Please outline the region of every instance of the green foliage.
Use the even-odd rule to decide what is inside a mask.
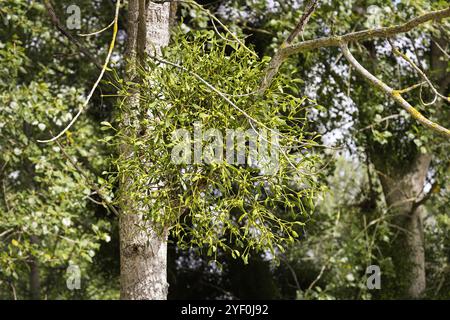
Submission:
[[[340,59],[338,49],[331,48],[300,54],[287,60],[274,84],[264,98],[254,95],[267,63],[267,58],[257,59],[226,33],[217,34],[224,26],[211,24],[211,17],[194,5],[182,2],[180,6],[181,28],[162,57],[184,69],[152,59],[139,69],[140,83],[120,81],[126,99],[119,107],[121,115],[129,115],[127,128],[111,123],[113,100],[95,93],[89,109],[61,141],[64,151],[83,168],[88,180],[97,182],[111,199],[115,199],[117,184],[124,175],[132,178],[125,192],[146,211],[146,218],[162,229],[167,227],[178,244],[176,273],[168,275],[177,281],[187,270],[190,275],[185,291],[170,294],[189,298],[192,292],[189,286],[196,282],[195,294],[202,298],[214,291],[218,297],[231,297],[227,291],[237,291],[236,297],[255,296],[312,299],[373,299],[390,297],[392,292],[367,291],[365,269],[370,264],[380,265],[382,272],[382,289],[386,279],[396,281],[391,258],[383,252],[390,247],[396,231],[389,223],[393,213],[385,204],[382,190],[375,173],[381,167],[385,172],[399,175],[408,171],[410,163],[419,152],[433,154],[429,175],[432,193],[426,204],[425,230],[427,285],[426,297],[449,299],[450,249],[448,142],[431,134],[413,121],[391,101],[371,88]],[[31,261],[38,265],[43,298],[118,298],[118,232],[98,201],[85,178],[70,163],[56,144],[47,145],[36,142],[60,131],[78,108],[99,71],[51,25],[44,6],[38,1],[0,0],[0,298],[28,298]],[[193,136],[193,123],[202,123],[204,133],[207,129],[224,129],[263,130],[267,127],[280,132],[279,172],[269,176],[257,166],[239,165],[222,162],[185,165],[171,162],[172,150],[179,142],[171,136],[176,129],[185,129]],[[304,1],[229,0],[212,2],[207,8],[218,11],[223,22],[261,57],[270,56],[294,27],[302,13]],[[406,0],[397,1],[349,0],[339,1],[323,0],[301,36],[305,39],[359,30],[379,24],[385,26],[403,22],[426,11],[448,7],[448,1]],[[394,57],[383,40],[351,47],[358,60],[380,78],[400,90],[421,81],[411,68]],[[400,36],[399,48],[421,61],[432,81],[438,81],[438,75],[430,69],[430,37],[448,39],[449,19],[418,28],[407,36]],[[82,9],[82,33],[101,29],[110,23],[114,6],[113,1],[72,1],[53,1],[57,15],[64,23],[67,5],[76,4]],[[315,131],[344,137],[338,140],[357,161],[332,157],[335,151],[329,150],[321,154],[311,148],[319,138]],[[424,106],[416,89],[405,96],[427,116],[448,127],[450,118],[446,106]],[[104,57],[111,34],[105,32],[96,36],[78,39],[100,60]],[[81,290],[70,292],[66,285],[66,269],[72,263],[81,268]],[[110,170],[109,157],[118,146],[129,150],[135,156],[119,158]],[[132,92],[140,92],[142,110],[129,109],[129,99]],[[123,37],[119,36],[117,72],[121,78]],[[372,20],[368,7],[377,5],[382,13],[379,20]],[[104,94],[115,93],[115,87],[103,83],[98,91]],[[225,266],[219,270],[207,262],[211,257]],[[222,92],[222,96],[200,81],[197,75]],[[422,100],[431,101],[430,91],[424,86]],[[319,171],[318,166],[328,157],[331,164]],[[324,183],[331,190],[321,199]],[[213,145],[205,141],[201,149],[208,151]],[[273,257],[280,260],[278,265],[268,264]],[[111,172],[112,176],[100,177],[100,172]],[[441,59],[449,71],[449,61]],[[245,268],[237,257],[248,263]],[[300,234],[301,242],[292,241]],[[308,97],[314,97],[322,108]],[[241,111],[223,97],[231,100]]]
[[[299,70],[295,76],[304,80],[299,89],[311,94],[324,108],[312,113],[311,117],[318,132],[325,132],[323,141],[341,146],[361,162],[372,162],[379,175],[387,174],[397,176],[407,173],[418,152],[431,154],[433,159],[429,174],[437,184],[440,191],[431,195],[437,202],[429,206],[426,221],[425,235],[430,239],[427,243],[427,263],[430,256],[430,265],[427,270],[428,297],[436,297],[436,292],[448,298],[446,276],[448,272],[448,243],[443,233],[447,230],[441,216],[447,216],[448,188],[444,187],[448,178],[448,141],[430,132],[415,122],[392,101],[372,88],[348,66],[337,48],[326,48],[312,52],[303,53],[287,59],[283,70]],[[365,247],[365,237],[354,239],[364,229],[360,217],[366,213],[367,207],[355,206],[353,197],[339,193],[340,205],[335,206],[333,196],[328,195],[319,207],[308,229],[311,238],[287,252],[294,255],[289,262],[297,271],[297,279],[307,279],[301,286],[300,298],[380,298],[377,294],[373,295],[362,289],[348,290],[364,284],[364,269],[368,262],[364,258],[368,253]],[[401,23],[425,12],[448,7],[448,1],[392,1],[350,0],[340,1],[324,0],[319,5],[298,41],[312,39],[322,36],[343,34],[376,26],[388,26]],[[223,6],[234,8],[228,11],[221,8],[221,12],[235,12],[244,11],[248,19],[242,20],[231,18],[227,22],[245,27],[252,36],[248,39],[258,47],[260,55],[271,55],[273,51],[295,26],[301,14],[305,1],[275,1],[269,9],[266,1],[257,1],[259,5],[253,6],[250,0],[237,0]],[[422,81],[412,68],[393,56],[388,43],[382,39],[353,45],[352,51],[363,66],[395,88],[405,88]],[[420,65],[435,84],[443,83],[439,76],[446,76],[430,67],[431,57],[430,38],[443,38],[444,47],[448,42],[448,18],[436,23],[428,23],[411,32],[396,37],[397,45]],[[421,93],[419,89],[409,92],[405,97],[426,116],[448,127],[449,123],[448,104],[443,103],[425,107],[420,98],[421,94],[424,101],[431,101],[433,97],[428,87],[424,86]],[[375,242],[381,250],[388,248],[392,239],[389,235],[395,229],[387,223],[393,212],[383,205],[382,190],[376,190],[377,197],[381,197],[367,219],[368,224],[382,217],[387,220],[377,224],[384,230]],[[312,290],[304,292],[319,274],[327,259],[340,248],[336,260],[325,269],[322,277]],[[373,261],[380,264],[388,277],[394,274],[387,257],[375,256]],[[345,230],[334,239],[332,235],[338,212],[344,219],[337,225]],[[369,6],[376,6],[382,14],[375,20]],[[349,182],[348,192],[360,191],[355,182]],[[353,286],[345,277],[349,269],[354,276]],[[448,95],[448,81],[446,85],[439,89],[443,95]],[[316,259],[310,259],[307,252],[311,247]],[[362,190],[370,189],[369,181],[365,181]],[[442,65],[448,65],[449,60],[442,56]],[[327,184],[333,192],[337,192],[329,180]],[[326,158],[335,153],[330,151],[324,154]],[[327,202],[336,208],[323,207]],[[232,15],[222,14],[224,20]],[[296,4],[300,10],[291,10]],[[374,176],[372,184],[378,180]]]
[[[380,249],[392,240],[392,233],[389,229],[389,214],[379,196],[382,187],[378,185],[373,186],[375,193],[368,189],[367,167],[353,160],[338,156],[333,174],[328,177],[328,186],[330,191],[318,202],[314,221],[310,225],[309,231],[310,235],[309,239],[305,239],[303,246],[294,248],[290,252],[291,263],[297,264],[300,274],[302,269],[315,268],[316,272],[309,285],[320,275],[320,268],[325,268],[323,273],[317,280],[315,285],[299,291],[298,297],[304,299],[368,299],[379,298],[379,292],[368,290],[366,283],[367,279],[366,268],[371,265],[378,265],[383,272],[382,279],[382,287],[386,286],[384,281],[392,274],[392,262],[388,256],[383,255]]]
[[[69,121],[74,110],[78,109],[83,99],[83,83],[86,78],[75,84],[72,78],[69,85],[64,77],[57,76],[58,72],[72,72],[69,65],[56,66],[52,50],[58,50],[59,55],[65,53],[56,46],[53,28],[47,25],[48,19],[41,3],[31,2],[2,0],[0,4],[0,199],[0,298],[29,298],[29,287],[28,282],[31,262],[36,263],[41,281],[42,299],[45,293],[47,298],[67,298],[76,295],[66,287],[66,269],[71,264],[79,265],[83,281],[88,280],[97,281],[95,274],[89,274],[88,270],[101,244],[110,240],[110,222],[102,217],[96,217],[95,212],[99,208],[88,199],[96,198],[84,177],[74,169],[57,144],[40,144],[36,140],[48,138],[50,133],[55,134]],[[91,118],[80,120],[75,132],[69,132],[62,142],[65,152],[83,168],[88,163],[85,174],[91,179],[95,179],[95,174],[106,164],[97,140],[99,132]]]
[[[133,112],[126,101],[121,104],[121,122],[132,123],[133,129],[128,126],[118,131],[116,143],[128,146],[134,157],[123,156],[116,164],[119,170],[119,177],[123,175],[131,177],[131,183],[126,187],[127,196],[148,209],[146,216],[155,226],[168,227],[178,240],[181,247],[206,246],[210,255],[215,255],[217,249],[226,250],[247,262],[249,250],[283,250],[283,244],[294,242],[301,223],[313,210],[313,201],[320,189],[317,180],[318,159],[310,150],[313,137],[307,131],[306,109],[309,101],[306,97],[299,96],[287,77],[280,77],[269,92],[263,98],[255,95],[267,61],[260,61],[239,45],[225,42],[211,31],[180,34],[170,48],[164,51],[164,59],[179,62],[184,70],[156,61],[149,61],[147,66],[141,69],[142,84],[129,83],[123,92],[129,95],[133,92],[140,92],[141,109],[136,118],[129,118]],[[219,129],[225,139],[225,129],[276,130],[280,132],[279,146],[270,145],[271,152],[280,152],[279,158],[271,161],[278,162],[279,170],[274,174],[268,174],[263,165],[246,164],[236,165],[225,160],[209,163],[205,157],[202,163],[182,164],[176,163],[171,159],[173,147],[179,142],[172,135],[178,129],[185,129],[194,137],[194,123],[201,123],[203,132],[212,129]],[[219,94],[200,81],[196,74],[224,94]],[[201,147],[205,156],[211,145],[207,142]],[[276,211],[281,207],[284,213],[281,217]],[[223,97],[233,100],[234,106]],[[193,143],[187,147],[193,149]]]

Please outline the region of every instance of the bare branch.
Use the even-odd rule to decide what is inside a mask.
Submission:
[[[0,234],[0,238],[1,238],[11,232],[15,230],[12,228],[10,229],[9,229],[1,233]]]
[[[418,83],[404,89],[396,90],[401,94],[403,94],[411,91],[426,84],[426,81],[424,81],[419,83]]]
[[[294,30],[293,31],[286,40],[285,43],[289,45],[292,43],[292,42],[298,35],[302,33],[311,16],[315,10],[317,6],[318,2],[318,0],[311,0],[307,5],[304,12]]]
[[[117,35],[118,31],[118,21],[119,17],[120,5],[121,1],[117,0],[115,14],[112,40],[111,40],[108,52],[105,62],[97,79],[83,104],[79,109],[77,113],[70,122],[59,134],[52,138],[47,140],[36,140],[41,143],[45,143],[54,142],[67,132],[73,125],[88,105],[94,93],[101,81],[108,67],[115,45]]]
[[[447,137],[450,137],[450,130],[443,127],[438,124],[433,122],[425,117],[416,109],[409,104],[401,95],[400,91],[394,89],[389,86],[373,75],[358,62],[351,53],[346,42],[340,45],[344,55],[351,65],[373,86],[379,89],[386,94],[390,96],[399,104],[415,119],[427,127]]]
[[[435,96],[435,97],[431,103],[424,103],[424,105],[430,105],[436,102],[437,97],[439,97],[444,100],[448,102],[450,102],[450,98],[446,97],[440,93],[438,91],[433,84],[429,79],[425,73],[421,70],[419,66],[416,65],[412,59],[402,52],[390,41],[389,42],[395,55],[399,56],[409,63],[413,68],[422,78],[430,87],[433,92]]]
[[[395,115],[390,115],[381,119],[377,120],[376,123],[374,123],[363,128],[358,130],[359,131],[363,131],[374,128],[376,126],[382,123],[383,122],[389,121],[389,120],[397,118],[401,116],[400,114],[393,114]]]
[[[358,41],[362,41],[377,38],[388,38],[398,34],[407,32],[420,25],[429,21],[450,17],[450,8],[430,12],[414,18],[403,24],[395,26],[364,30],[350,33],[340,36],[333,36],[320,38],[301,42],[297,44],[291,44],[285,41],[270,62],[265,74],[264,78],[260,87],[260,94],[264,93],[270,85],[274,77],[277,73],[280,67],[287,57],[302,52],[327,47],[340,47],[342,43],[346,43]],[[296,31],[300,32],[315,9],[315,5],[312,5],[310,12],[307,9],[300,20],[300,23],[288,39],[289,40]],[[303,16],[307,15],[306,20]],[[303,25],[301,24],[303,20]]]
[[[438,41],[433,40],[436,46],[443,54],[447,59],[450,59],[450,54],[447,53],[438,42]]]
[[[395,26],[364,30],[350,33],[340,36],[332,36],[306,41],[286,47],[282,49],[281,48],[283,59],[291,55],[305,51],[307,51],[325,47],[339,47],[343,43],[368,40],[376,38],[388,38],[399,34],[408,32],[418,26],[432,20],[437,20],[450,17],[450,6],[449,8],[437,11],[433,11],[412,19],[403,24]]]
[[[68,40],[74,44],[83,55],[91,60],[95,64],[97,68],[102,69],[102,63],[92,55],[86,47],[67,30],[64,27],[61,22],[58,18],[50,1],[46,0],[43,3],[46,8],[48,14],[53,24]]]
[[[311,0],[307,5],[304,12],[296,26],[292,32],[288,37],[282,44],[279,50],[275,54],[271,60],[265,72],[265,75],[261,83],[259,90],[259,94],[262,95],[270,86],[272,82],[274,77],[277,73],[285,58],[284,52],[283,50],[291,45],[292,41],[301,33],[302,33],[311,16],[315,10],[318,4],[318,0]]]
[[[113,26],[115,21],[113,20],[109,25],[105,27],[100,30],[86,34],[77,34],[81,37],[88,37],[92,36],[97,35],[107,30]]]

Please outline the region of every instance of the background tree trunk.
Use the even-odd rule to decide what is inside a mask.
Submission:
[[[423,218],[426,214],[423,205],[414,206],[414,201],[423,196],[422,192],[431,161],[432,155],[419,154],[415,159],[408,171],[408,167],[396,168],[396,173],[392,174],[386,173],[393,170],[387,170],[385,164],[390,162],[389,158],[378,155],[374,155],[377,159],[375,165],[378,169],[387,205],[396,216],[393,220],[393,224],[398,231],[391,248],[391,252],[398,281],[390,286],[397,298],[407,298],[418,299],[424,294],[426,287],[426,280]],[[439,41],[442,47],[446,42],[442,39],[432,39],[430,50],[430,68],[429,73],[437,86],[438,90],[445,95],[448,93],[448,87],[450,79],[447,75],[447,61],[442,59],[444,54],[435,43]],[[435,107],[440,108],[443,104],[442,100],[438,100]]]
[[[120,239],[121,263],[121,298],[137,300],[152,299],[166,299],[168,291],[167,274],[167,235],[160,236],[156,234],[149,221],[144,221],[143,216],[148,208],[127,198],[127,185],[132,177],[122,177],[121,194]],[[129,5],[127,50],[126,48],[127,68],[127,80],[137,81],[136,65],[143,60],[148,53],[159,54],[162,47],[168,45],[170,36],[169,30],[170,10],[170,3],[157,4],[143,0],[130,0]],[[132,122],[140,112],[139,97],[139,92],[134,92],[128,99],[128,109],[134,114],[122,115],[122,127],[126,130],[133,130]],[[120,151],[127,157],[133,157],[132,153],[127,146],[123,146]]]
[[[379,170],[379,174],[385,197],[389,210],[393,215],[392,222],[396,230],[394,230],[395,234],[391,247],[391,254],[395,268],[396,278],[396,283],[390,284],[391,289],[393,289],[396,298],[409,298],[416,299],[421,297],[426,287],[425,268],[424,242],[423,235],[423,206],[416,207],[415,202],[421,197],[430,163],[431,159],[431,155],[419,154],[415,159],[409,169],[403,168],[396,173],[392,174],[384,173],[388,170]]]

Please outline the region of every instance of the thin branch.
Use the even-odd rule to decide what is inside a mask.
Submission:
[[[305,291],[305,295],[309,293],[319,280],[321,279],[326,268],[328,267],[329,261],[325,261],[327,262],[322,266],[320,271],[316,278],[314,279]],[[332,258],[328,259],[331,260],[331,259]]]
[[[286,265],[289,270],[290,271],[295,283],[297,290],[301,290],[301,287],[299,283],[298,278],[294,269],[289,262],[287,258],[286,258],[281,255],[280,257],[282,261],[284,261]]]
[[[286,40],[286,44],[290,45],[294,39],[296,39],[298,35],[303,33],[304,28],[308,22],[311,16],[315,10],[317,6],[318,2],[318,0],[311,0],[307,5],[304,12],[294,30],[293,31]]]
[[[364,30],[350,33],[340,36],[336,36],[324,37],[312,40],[304,41],[297,44],[283,44],[274,56],[269,64],[260,89],[260,94],[264,93],[270,85],[279,68],[282,64],[289,56],[302,52],[327,47],[340,47],[344,43],[363,41],[378,38],[388,38],[398,34],[405,33],[426,22],[440,19],[450,17],[450,6],[449,8],[437,11],[433,11],[412,19],[403,24],[395,26]]]
[[[296,26],[292,32],[288,37],[282,44],[279,50],[275,54],[271,60],[266,70],[259,89],[259,94],[263,95],[265,91],[269,88],[272,83],[274,78],[285,59],[284,49],[290,46],[293,40],[301,33],[302,33],[311,16],[315,10],[318,4],[318,0],[311,0],[307,5],[304,12]]]
[[[115,12],[114,25],[113,30],[113,34],[106,59],[99,76],[93,86],[85,101],[79,110],[77,114],[73,117],[71,121],[59,134],[52,138],[47,140],[37,140],[38,142],[43,143],[47,143],[55,141],[65,134],[74,124],[85,109],[89,103],[92,97],[103,77],[107,69],[113,52],[118,31],[118,21],[121,1],[117,0]]]
[[[432,185],[429,191],[424,196],[419,199],[416,199],[413,204],[411,209],[411,213],[414,213],[416,209],[422,205],[430,199],[439,184],[437,180],[432,184]]]
[[[419,87],[420,87],[427,83],[424,80],[423,82],[415,84],[411,86],[404,89],[397,90],[398,93],[402,94],[407,93]]]
[[[383,82],[373,75],[358,62],[351,53],[348,47],[347,43],[342,43],[341,48],[344,55],[351,65],[373,86],[379,89],[387,95],[391,96],[395,101],[399,104],[415,119],[427,127],[447,137],[450,137],[450,130],[443,127],[438,124],[433,122],[425,117],[416,109],[409,104],[401,95],[399,91],[395,90]]]
[[[388,38],[399,34],[408,32],[420,25],[433,20],[437,20],[450,17],[450,6],[449,8],[437,11],[433,11],[412,19],[403,24],[390,27],[385,27],[373,29],[369,29],[350,33],[340,36],[332,36],[306,41],[281,49],[285,58],[291,55],[305,51],[308,51],[325,47],[340,47],[342,43],[347,42],[363,41],[378,38]]]
[[[445,55],[447,59],[450,59],[450,55],[442,48],[438,42],[439,41],[435,41],[433,40],[434,43],[439,50]]]
[[[13,283],[11,282],[9,283],[12,290],[13,298],[14,300],[18,300],[17,298],[16,289]]]
[[[376,121],[376,123],[374,123],[363,128],[357,131],[364,131],[370,129],[371,129],[377,125],[381,124],[382,122],[389,121],[391,119],[397,118],[401,116],[400,114],[393,114],[395,115],[390,115],[381,119]]]
[[[272,36],[275,36],[276,34],[267,30],[259,28],[251,27],[252,26],[243,25],[242,28],[244,30],[252,31],[252,32],[264,34]]]
[[[422,71],[420,67],[416,65],[412,59],[398,49],[392,42],[393,41],[389,41],[390,44],[395,55],[399,56],[409,63],[413,68],[422,78],[430,87],[433,92],[435,96],[435,97],[431,103],[423,103],[426,105],[431,105],[436,101],[437,97],[439,97],[448,102],[450,102],[450,98],[446,97],[438,92],[438,91],[433,84],[429,79],[426,74]]]
[[[12,228],[11,228],[5,231],[0,234],[0,238],[4,237],[4,236],[13,231],[15,230]]]
[[[81,37],[87,37],[100,34],[101,33],[107,30],[113,26],[115,22],[114,19],[109,25],[100,30],[86,34],[77,34]]]
[[[86,200],[87,199],[94,203],[98,205],[102,205],[103,207],[104,203],[96,200],[89,196],[86,196]]]
[[[10,207],[8,202],[8,198],[6,190],[5,180],[2,180],[2,185],[3,195],[5,206],[8,213],[10,211]]]
[[[53,24],[69,41],[73,43],[84,56],[88,58],[94,63],[96,67],[102,70],[103,67],[101,62],[93,56],[85,46],[67,30],[64,27],[57,16],[51,3],[49,0],[44,0],[44,5],[51,20]]]

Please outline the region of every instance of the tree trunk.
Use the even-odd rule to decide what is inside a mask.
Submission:
[[[424,154],[417,156],[410,169],[406,168],[397,168],[396,174],[388,174],[383,162],[389,162],[388,158],[383,158],[377,155],[377,167],[385,196],[387,204],[395,216],[393,223],[398,230],[391,251],[398,282],[392,285],[397,298],[407,298],[416,299],[422,296],[426,288],[425,256],[424,252],[423,219],[425,212],[424,206],[414,206],[414,201],[423,196],[422,192],[432,157]],[[433,38],[430,49],[430,75],[441,93],[448,94],[448,87],[450,79],[447,75],[447,61],[442,59],[444,54],[435,43],[440,42],[441,47],[445,45],[445,39]],[[435,106],[439,109],[443,104],[443,100],[438,100]]]
[[[421,297],[426,287],[425,270],[424,240],[423,235],[423,207],[419,206],[415,206],[415,202],[421,197],[430,163],[431,159],[430,155],[418,154],[408,171],[403,169],[403,173],[388,174],[382,173],[388,170],[379,170],[379,174],[389,212],[393,214],[392,222],[396,230],[391,248],[392,255],[396,276],[396,283],[390,286],[394,290],[396,298],[402,298],[417,299]]]
[[[121,179],[121,207],[120,226],[121,276],[121,299],[145,300],[149,299],[158,300],[166,299],[168,290],[167,275],[167,233],[162,236],[157,235],[149,222],[142,219],[148,208],[127,198],[127,186],[132,178],[126,176]],[[126,54],[127,62],[127,80],[132,81],[139,81],[136,71],[136,65],[143,61],[147,54],[159,54],[162,47],[168,45],[170,35],[169,30],[170,3],[157,4],[143,0],[129,0],[128,34]],[[133,120],[140,113],[139,92],[134,92],[128,99],[128,109],[134,114],[122,115],[122,127],[126,130],[137,130],[132,125]],[[121,152],[126,157],[133,157],[132,153],[127,146],[121,146]]]

